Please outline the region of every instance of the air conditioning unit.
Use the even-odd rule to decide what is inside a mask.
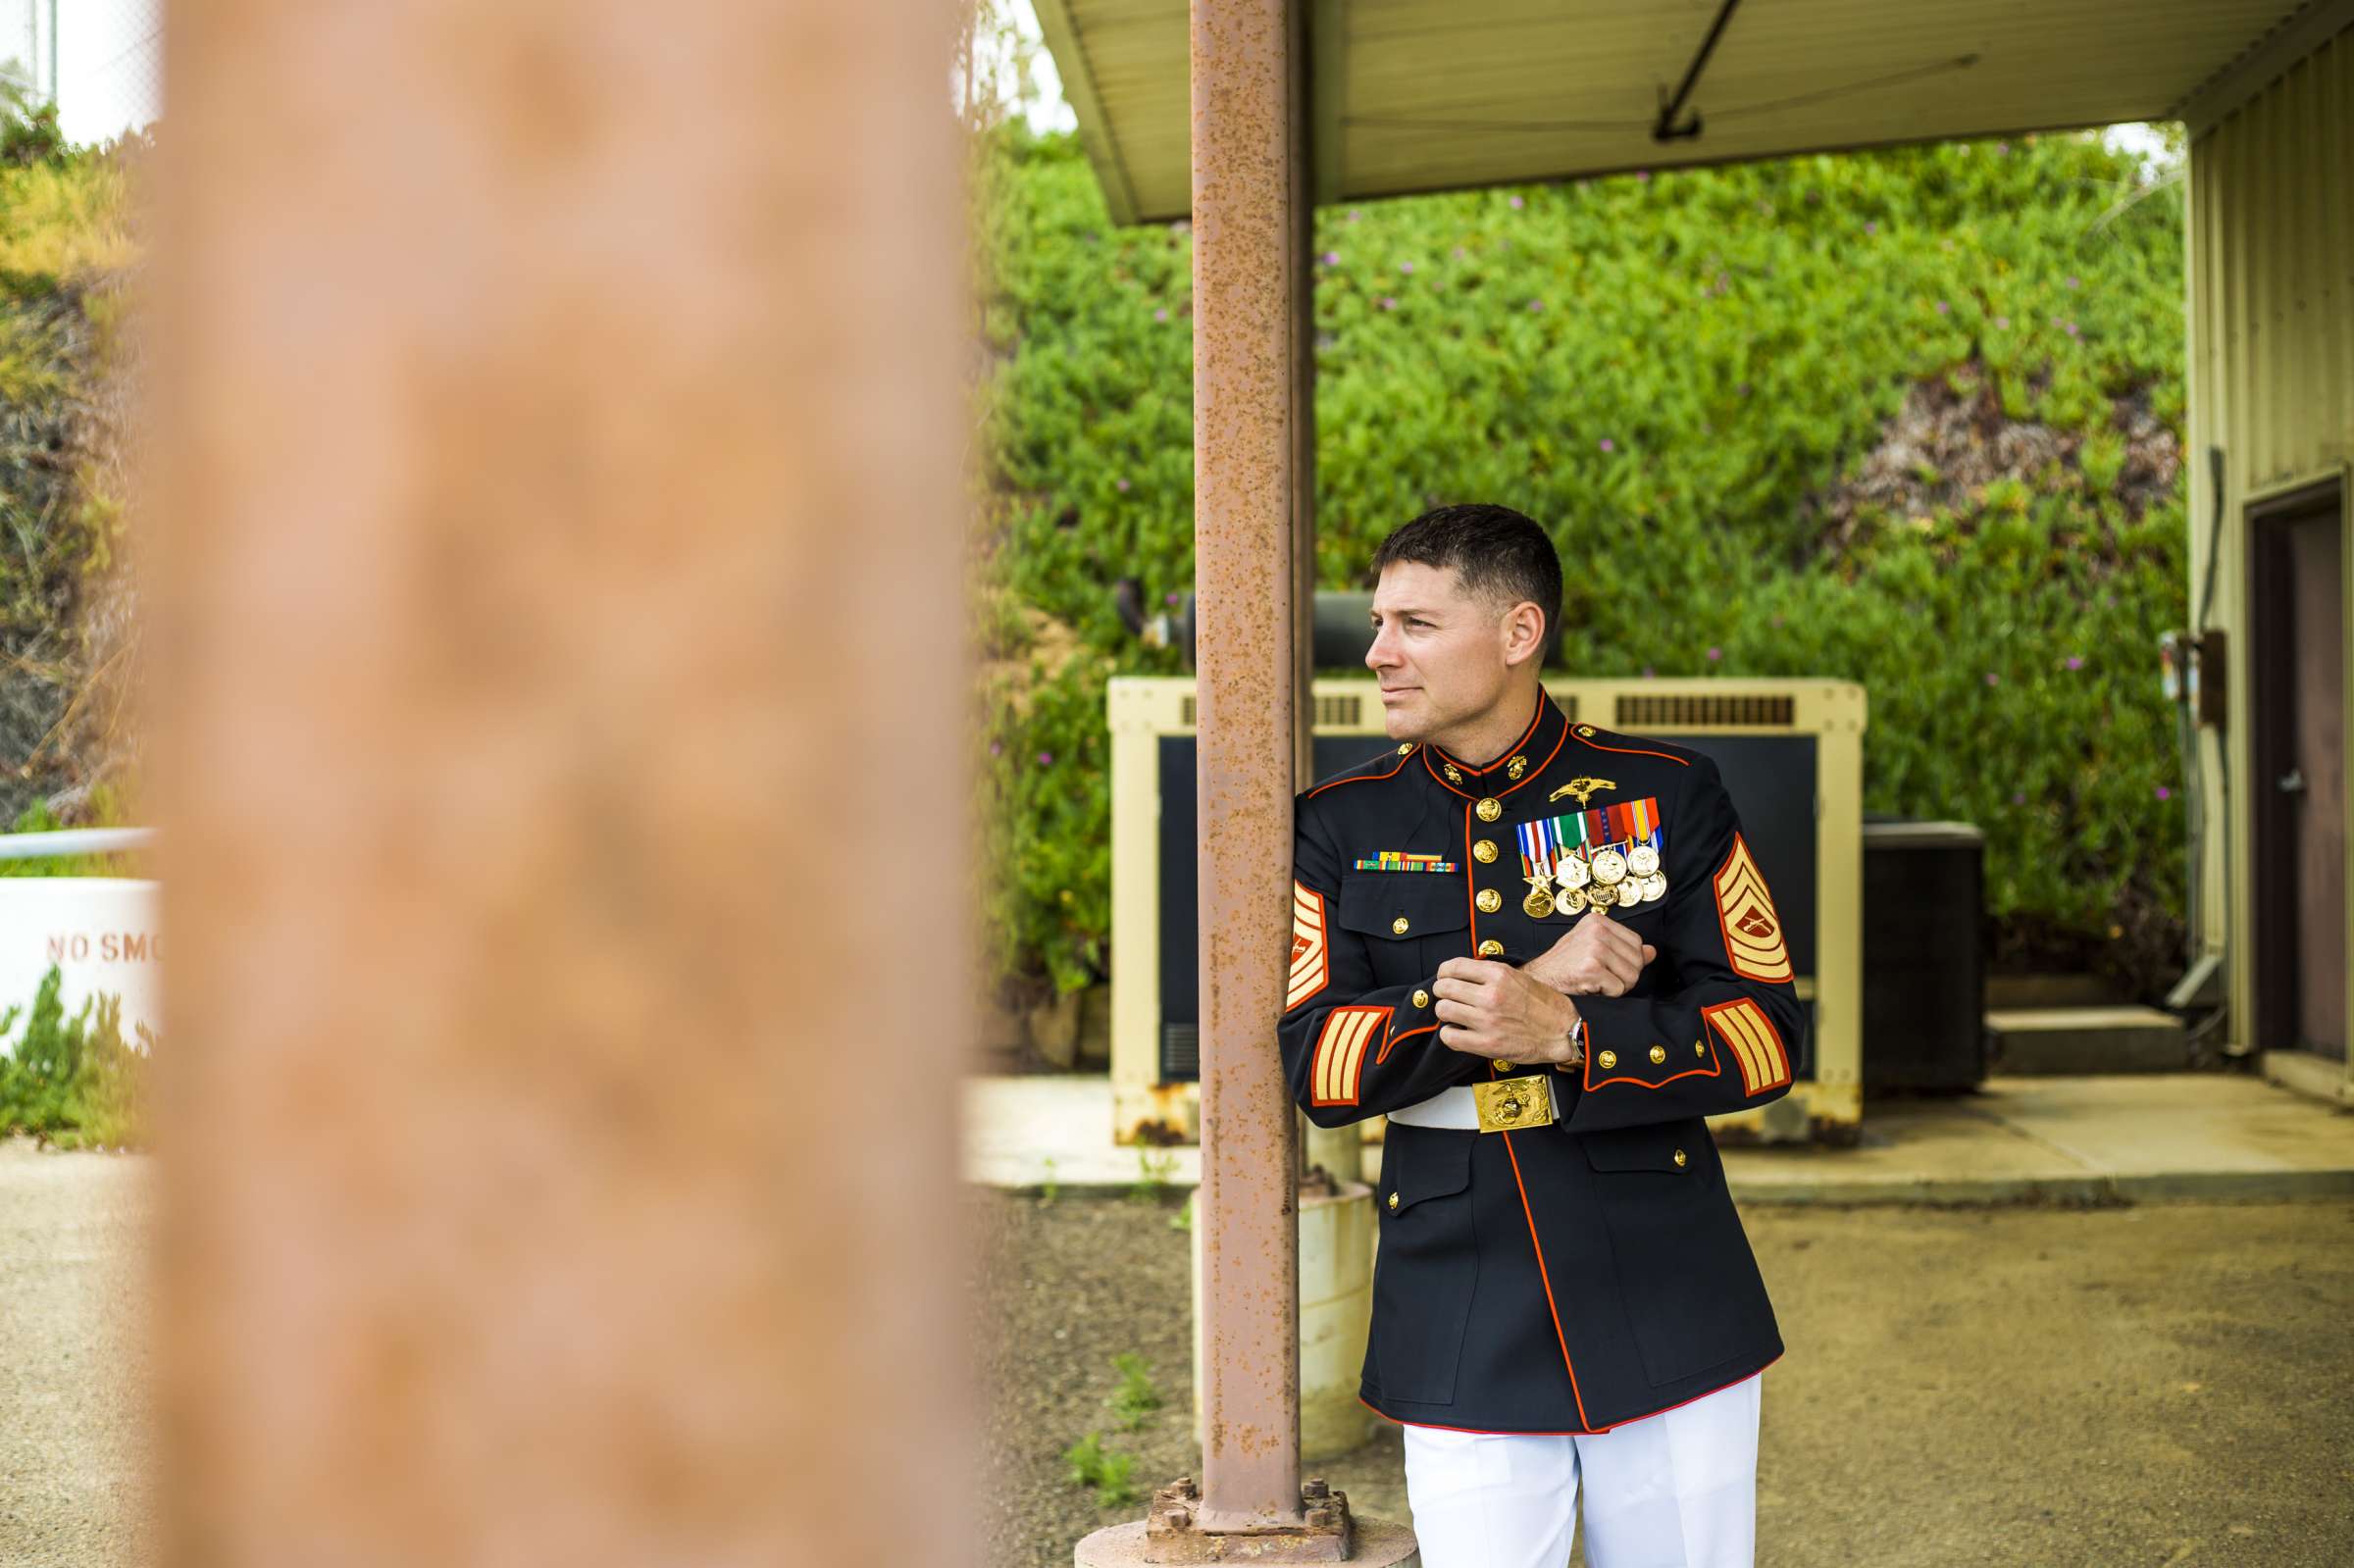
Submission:
[[[1715,760],[1783,921],[1799,994],[1814,1016],[1789,1094],[1762,1108],[1711,1118],[1719,1141],[1855,1141],[1861,1121],[1862,739],[1867,694],[1858,683],[1816,680],[1548,680],[1546,687],[1570,721],[1672,739]],[[1197,1139],[1199,1104],[1196,683],[1192,678],[1114,678],[1106,695],[1112,754],[1112,1078],[1116,1138],[1126,1143]],[[1391,750],[1375,685],[1370,680],[1319,679],[1312,684],[1314,776],[1318,779]]]

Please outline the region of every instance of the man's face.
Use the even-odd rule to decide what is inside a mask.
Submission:
[[[1363,660],[1379,679],[1387,733],[1395,740],[1421,740],[1483,715],[1507,694],[1508,675],[1505,617],[1496,607],[1462,592],[1458,573],[1452,568],[1398,561],[1384,567],[1371,606],[1374,639]]]

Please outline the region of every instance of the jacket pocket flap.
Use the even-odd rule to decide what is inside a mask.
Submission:
[[[1584,1134],[1579,1137],[1590,1165],[1597,1171],[1660,1171],[1681,1174],[1696,1170],[1694,1151],[1698,1138],[1705,1135],[1705,1126],[1698,1134],[1686,1123],[1644,1124]]]
[[[1467,1131],[1405,1127],[1393,1122],[1385,1133],[1382,1172],[1382,1205],[1390,1213],[1402,1213],[1424,1199],[1460,1193],[1469,1187],[1472,1145],[1479,1134]]]
[[[1469,924],[1468,893],[1457,877],[1426,873],[1367,873],[1343,876],[1339,893],[1337,922],[1345,929],[1382,937],[1406,937],[1463,929]],[[1396,925],[1401,918],[1407,924],[1403,932]]]

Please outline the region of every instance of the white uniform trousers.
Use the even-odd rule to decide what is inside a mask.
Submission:
[[[1762,1373],[1676,1407],[1592,1435],[1477,1434],[1410,1424],[1404,1426],[1407,1497],[1424,1568],[1565,1568],[1575,1538],[1579,1483],[1583,1479],[1587,1564],[1592,1568],[1753,1568],[1755,1535],[1755,1483]]]

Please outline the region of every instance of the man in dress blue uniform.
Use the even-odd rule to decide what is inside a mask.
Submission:
[[[1392,748],[1297,795],[1292,963],[1279,1045],[1292,1093],[1317,1126],[1334,1127],[1386,1113],[1373,1310],[1360,1398],[1405,1429],[1408,1504],[1428,1568],[1558,1568],[1568,1559],[1582,1480],[1588,1561],[1596,1568],[1751,1564],[1761,1374],[1784,1345],[1704,1116],[1766,1103],[1787,1093],[1805,1024],[1777,913],[1714,761],[1693,749],[1571,721],[1538,683],[1561,596],[1560,561],[1542,529],[1510,508],[1447,506],[1401,527],[1379,548],[1371,649]]]

